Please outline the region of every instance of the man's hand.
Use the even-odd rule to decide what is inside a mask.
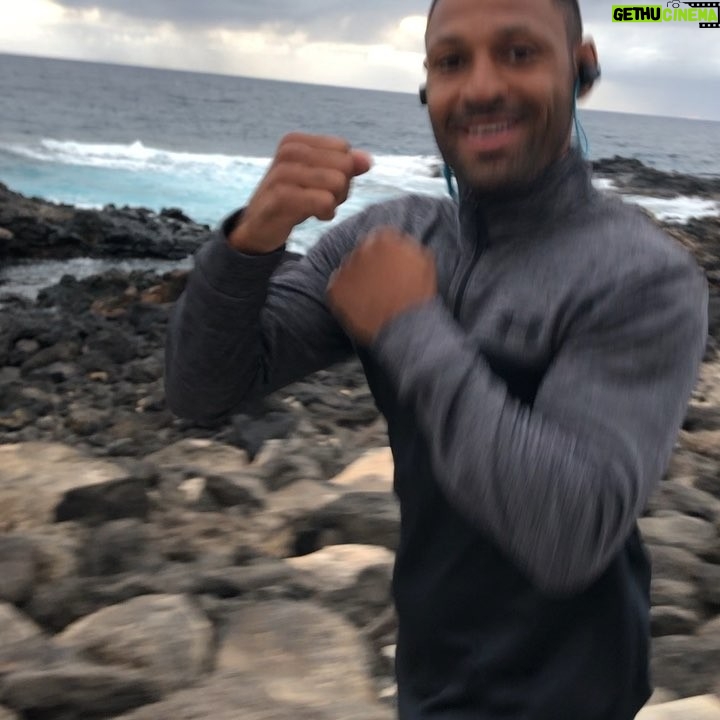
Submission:
[[[330,307],[351,336],[361,344],[370,345],[384,325],[398,315],[433,298],[437,293],[436,267],[433,255],[413,238],[389,227],[379,229],[370,234],[348,257],[330,279],[327,292]]]
[[[337,208],[347,199],[352,178],[369,171],[372,159],[365,153],[353,150],[347,142],[339,138],[293,133],[283,137],[271,166],[245,209],[241,220],[228,239],[231,245],[240,251],[256,254],[273,252],[284,244],[295,226],[311,217],[321,220],[333,220]]]

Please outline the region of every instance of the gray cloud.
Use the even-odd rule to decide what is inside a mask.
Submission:
[[[171,21],[181,25],[208,27],[223,26],[235,28],[256,28],[269,25],[293,29],[319,30],[337,40],[338,30],[342,31],[349,22],[352,26],[351,31],[362,36],[377,34],[378,30],[408,15],[425,15],[430,5],[430,0],[361,0],[353,4],[347,0],[278,0],[206,0],[200,4],[195,0],[57,0],[63,7],[84,9],[95,8],[109,10],[134,18],[159,21]],[[585,22],[609,21],[611,4],[608,0],[585,0],[580,3]]]
[[[583,19],[585,23],[604,22],[610,22],[611,16],[611,10],[613,3],[608,0],[580,0],[580,6]],[[619,1],[614,4],[622,4]]]
[[[386,31],[396,26],[400,19],[409,15],[425,15],[432,0],[311,0],[181,0],[55,0],[67,9],[85,9],[96,8],[117,13],[128,18],[148,22],[170,22],[184,30],[215,28],[231,30],[254,30],[271,28],[281,35],[302,32],[307,34],[310,40],[341,42],[368,43],[382,40]],[[579,0],[585,27],[592,33],[602,30],[622,34],[625,29],[611,22],[612,1],[608,0]],[[653,26],[644,26],[645,35],[652,44]],[[696,37],[703,44],[712,38],[708,37]]]
[[[414,14],[425,14],[428,6],[424,0],[360,0],[352,3],[347,0],[216,0],[205,0],[201,3],[196,0],[59,0],[59,4],[70,9],[86,9],[95,8],[112,11],[129,17],[147,21],[169,21],[183,27],[241,29],[250,30],[271,26],[281,32],[306,32],[311,39],[347,42],[365,42],[379,39],[386,28],[395,24],[403,17]]]
[[[56,34],[46,32],[43,42],[48,52],[63,56],[252,75],[272,78],[412,90],[422,78],[420,59],[396,57],[354,49],[329,51],[292,41],[285,42],[282,37],[304,32],[310,41],[364,44],[386,41],[403,17],[426,14],[431,0],[202,0],[53,0],[68,10],[99,9],[104,16],[98,21],[71,15],[57,25]],[[611,0],[579,0],[587,32],[595,36],[604,76],[588,105],[595,108],[718,118],[717,98],[720,91],[720,30],[702,30],[689,24],[612,23]],[[213,43],[205,31],[216,29],[266,31],[264,50],[232,46],[232,40]],[[398,50],[423,50],[421,37],[416,47],[412,37],[395,32],[392,36]],[[7,48],[22,53],[27,47],[37,48],[38,37],[31,33],[28,47],[6,38]],[[172,23],[177,32],[153,33],[155,23]]]

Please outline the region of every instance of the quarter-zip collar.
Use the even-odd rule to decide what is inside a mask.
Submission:
[[[513,237],[541,234],[545,229],[556,228],[558,223],[566,222],[577,209],[586,207],[594,192],[591,181],[591,168],[576,148],[572,148],[561,158],[551,165],[537,178],[521,190],[504,196],[491,196],[477,192],[470,187],[460,184],[460,202],[459,211],[461,227],[465,236],[489,244]]]

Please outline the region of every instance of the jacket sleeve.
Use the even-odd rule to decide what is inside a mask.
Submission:
[[[412,404],[431,449],[434,474],[450,503],[479,529],[491,537],[544,592],[562,595],[580,591],[600,575],[629,536],[650,494],[666,469],[705,348],[707,328],[707,291],[705,279],[693,262],[681,261],[625,283],[593,304],[567,337],[544,378],[532,408],[513,398],[438,299],[398,317],[383,330],[372,347],[378,360],[393,379],[401,398]]]
[[[301,260],[288,263],[278,270],[283,251],[257,256],[243,255],[229,246],[222,231],[218,233],[198,251],[186,289],[174,308],[169,326],[166,347],[165,389],[168,406],[178,415],[202,422],[211,422],[226,416],[245,402],[257,398],[346,357],[354,350],[351,343],[326,306],[325,293],[329,277],[350,248],[351,236],[347,227],[338,226],[329,233]]]

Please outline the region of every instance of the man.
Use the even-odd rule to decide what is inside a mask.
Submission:
[[[341,140],[296,134],[283,139],[273,164],[246,208],[200,251],[185,295],[179,301],[168,341],[167,389],[170,406],[179,414],[201,419],[224,416],[242,403],[357,352],[377,403],[387,419],[403,520],[393,586],[399,621],[397,668],[400,718],[409,720],[630,720],[648,698],[649,566],[635,524],[669,459],[704,349],[706,329],[706,284],[694,262],[640,213],[594,191],[584,162],[570,145],[574,95],[589,91],[598,64],[594,45],[582,41],[579,11],[574,0],[435,0],[427,26],[427,103],[438,147],[458,179],[460,202],[413,196],[375,206],[330,230],[303,260],[273,277],[292,227],[311,216],[329,220],[346,197],[353,177],[369,170],[370,159]]]

